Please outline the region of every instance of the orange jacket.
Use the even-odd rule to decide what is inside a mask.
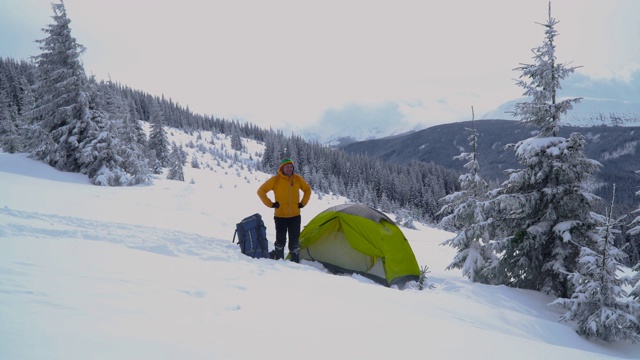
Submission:
[[[257,193],[263,203],[268,207],[272,207],[274,202],[267,195],[268,191],[273,191],[276,201],[280,204],[279,208],[274,209],[276,217],[288,218],[300,215],[300,211],[298,204],[306,205],[310,199],[311,193],[311,189],[307,182],[299,175],[294,173],[292,176],[288,177],[280,171],[269,179],[258,189]],[[300,189],[303,193],[303,197],[300,201]]]

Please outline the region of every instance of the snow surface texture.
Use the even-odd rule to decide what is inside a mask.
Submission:
[[[557,322],[562,311],[547,305],[555,299],[537,292],[470,283],[459,271],[445,271],[456,251],[440,244],[454,234],[416,224],[417,230],[403,229],[421,266],[428,266],[431,289],[419,290],[413,282],[403,289],[382,287],[361,276],[331,275],[321,265],[303,260],[301,264],[245,257],[231,240],[236,222],[258,211],[265,218],[269,240],[275,240],[272,210],[263,206],[255,190],[270,175],[250,169],[249,154],[259,162],[260,145],[244,139],[248,151],[241,156],[245,164],[219,163],[200,153],[201,170],[185,166],[185,183],[158,178],[152,186],[113,188],[92,186],[84,175],[60,172],[21,154],[0,154],[0,360],[161,359],[360,359],[365,358],[470,359],[639,359],[640,344],[590,342],[575,333],[570,324]],[[347,201],[339,197],[315,194],[303,212],[303,225],[324,209]],[[171,129],[169,140],[187,144],[187,135]],[[230,140],[221,137],[216,147]]]

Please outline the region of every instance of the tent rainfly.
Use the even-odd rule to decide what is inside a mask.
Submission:
[[[409,281],[418,281],[421,272],[413,252],[406,238],[398,226],[387,216],[383,213],[364,205],[356,204],[344,204],[331,207],[315,216],[304,228],[300,235],[300,258],[320,262],[329,270],[335,273],[356,273],[362,275],[386,286],[401,285]]]

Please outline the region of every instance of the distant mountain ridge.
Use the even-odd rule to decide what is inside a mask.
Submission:
[[[612,99],[588,98],[583,98],[562,118],[563,125],[584,127],[588,126],[613,125],[622,126],[640,126],[640,102]],[[511,113],[514,109],[515,104],[528,101],[522,98],[509,101],[504,103],[494,110],[481,115],[481,119],[493,119],[520,120],[518,118],[513,117]]]
[[[585,153],[588,158],[599,161],[603,166],[598,178],[596,193],[605,198],[610,197],[610,185],[616,183],[617,199],[621,202],[637,204],[640,200],[635,194],[640,184],[640,176],[636,173],[640,168],[640,126],[603,126],[585,127],[565,126],[560,129],[559,136],[567,137],[575,131],[584,135],[587,141]],[[439,125],[403,135],[353,143],[343,147],[345,152],[361,154],[387,161],[407,164],[415,160],[434,163],[464,173],[464,162],[453,158],[463,152],[470,152],[468,137],[469,133],[466,129],[472,126],[471,121]],[[478,142],[478,159],[480,166],[480,175],[487,180],[506,181],[505,170],[522,168],[513,151],[504,149],[505,145],[518,142],[532,136],[535,130],[512,120],[477,120],[474,125],[479,135]]]
[[[435,118],[425,118],[424,114],[439,113],[433,109],[422,108],[423,104],[419,102],[389,102],[377,105],[362,105],[352,104],[339,109],[333,109],[326,112],[317,124],[300,132],[303,136],[328,145],[343,145],[347,142],[368,140],[421,130],[442,123],[471,119],[471,113],[467,119],[456,116],[457,120],[453,119],[448,120]],[[625,126],[640,126],[640,70],[634,71],[625,78],[593,78],[580,73],[574,73],[564,81],[558,95],[560,100],[571,98],[582,99],[562,118],[563,126],[598,126],[602,125]],[[493,109],[476,108],[476,119],[488,120],[493,119],[516,120],[511,113],[516,103],[532,101],[530,98],[522,97],[514,99],[508,99]],[[443,105],[444,114],[454,114],[458,111]],[[444,98],[440,105],[447,103]]]
[[[413,123],[404,118],[401,112],[399,104],[385,104],[384,107],[371,109],[355,106],[351,106],[342,110],[333,110],[328,113],[316,124],[295,131],[307,139],[331,146],[344,146],[353,142],[369,140],[405,134],[425,129],[431,125],[423,123]],[[566,114],[563,119],[563,124],[569,126],[598,126],[605,125],[628,126],[640,126],[640,102],[621,99],[611,99],[591,97],[585,97]],[[505,102],[496,108],[481,115],[478,119],[487,120],[495,119],[514,120],[519,120],[511,115],[516,103],[530,101],[525,98],[520,98]]]

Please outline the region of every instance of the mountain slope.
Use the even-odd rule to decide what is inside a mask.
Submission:
[[[426,129],[403,135],[354,143],[343,147],[346,152],[362,154],[398,163],[409,163],[414,160],[434,163],[463,172],[463,162],[452,158],[462,153],[470,151],[467,128],[472,126],[471,121],[434,126]],[[640,127],[612,127],[608,126],[588,127],[579,127],[565,126],[560,129],[560,136],[567,137],[573,132],[578,132],[584,135],[587,140],[585,152],[588,157],[598,161],[604,166],[598,176],[600,184],[606,184],[600,191],[604,197],[608,190],[607,186],[615,182],[621,203],[634,203],[638,201],[634,196],[640,181],[635,171],[640,170]],[[478,160],[480,164],[480,173],[484,178],[501,181],[506,180],[505,169],[521,168],[512,150],[505,150],[504,146],[530,137],[534,134],[531,129],[513,120],[475,120],[475,127],[478,132]]]

